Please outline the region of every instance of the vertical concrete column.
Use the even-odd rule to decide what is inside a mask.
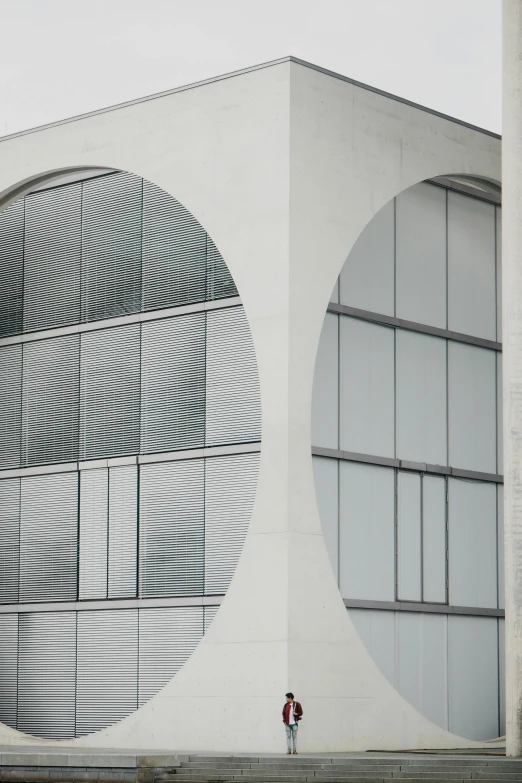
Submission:
[[[503,338],[504,486],[506,643],[506,736],[508,756],[522,756],[522,0],[503,0],[503,147],[502,151],[503,199],[502,241],[503,249],[502,293],[503,297]]]

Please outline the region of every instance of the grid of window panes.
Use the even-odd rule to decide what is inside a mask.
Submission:
[[[178,201],[147,181],[126,173],[114,173],[31,193],[0,213],[0,612],[0,721],[28,733],[51,738],[80,736],[119,720],[152,696],[177,672],[203,635],[230,583],[245,539],[256,491],[261,431],[259,388],[253,345],[245,314],[226,263],[200,224]],[[112,609],[112,599],[133,602],[132,606]],[[77,600],[85,603],[80,611],[70,607]]]
[[[503,734],[503,629],[502,438],[500,258],[500,205],[431,183],[420,183],[387,204],[367,226],[347,258],[333,293],[323,327],[315,371],[312,425],[315,482],[324,535],[339,588],[360,633],[384,673],[406,698],[438,725],[474,740]]]

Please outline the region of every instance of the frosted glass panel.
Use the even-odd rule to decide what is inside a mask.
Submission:
[[[498,538],[498,608],[505,609],[505,603],[504,550],[504,511],[503,486],[497,484],[497,516]]]
[[[439,465],[447,465],[446,416],[446,340],[402,330],[396,330],[396,359],[397,365],[396,376],[397,398],[397,458]]]
[[[445,616],[403,612],[397,612],[396,618],[397,681],[396,686],[402,696],[419,711],[438,725],[447,728],[447,620]]]
[[[457,616],[448,616],[448,675],[449,697],[449,731],[473,740],[484,740],[498,737],[498,667],[497,618],[492,618]]]
[[[497,473],[502,474],[503,472],[503,392],[502,369],[502,353],[496,353],[497,373]]]
[[[323,534],[333,570],[337,580],[338,578],[338,547],[339,529],[338,508],[339,492],[338,487],[339,461],[332,459],[313,456],[313,463],[316,493]]]
[[[422,596],[421,587],[421,479],[419,474],[399,472],[398,477],[398,508],[397,531],[398,561],[398,600],[405,600],[420,601]]]
[[[395,597],[394,554],[395,544],[394,516],[395,478],[393,469],[348,462],[340,462],[340,583],[341,593],[344,598],[393,601]]]
[[[494,351],[456,342],[448,342],[449,373],[448,381],[449,399],[449,464],[453,467],[496,474],[496,371]]]
[[[340,323],[340,354],[341,358],[340,379],[340,448],[352,452],[389,457],[394,457],[394,330],[371,323],[342,316]]]
[[[442,328],[446,326],[446,189],[424,183],[420,183],[397,196],[396,209],[396,245],[397,317]]]
[[[502,341],[502,253],[501,218],[502,212],[500,207],[496,207],[496,263],[497,279],[496,283],[497,295],[497,340]]]
[[[350,609],[349,615],[358,633],[361,640],[377,665],[389,682],[395,685],[395,613],[388,611]]]
[[[497,608],[497,579],[496,558],[497,554],[496,495],[496,485],[483,482],[476,482],[454,479],[449,479],[449,599],[451,605]]]
[[[492,340],[496,340],[495,229],[495,206],[454,192],[448,192],[448,325],[451,330]]]
[[[505,698],[506,700],[505,691],[506,686],[505,681],[505,620],[499,617],[498,624],[498,638],[499,660],[499,736],[504,736],[506,731],[505,722],[505,713],[506,709]]]
[[[425,475],[423,479],[422,499],[423,503],[423,600],[427,602],[445,603],[446,599],[446,483],[444,479]]]
[[[312,442],[314,446],[318,446],[337,449],[339,437],[339,380],[338,376],[339,368],[338,340],[339,316],[327,313],[323,323],[316,362],[314,377],[312,412]]]
[[[343,267],[340,278],[340,300],[342,304],[394,316],[394,202],[391,201],[381,209],[365,228],[350,253]]]

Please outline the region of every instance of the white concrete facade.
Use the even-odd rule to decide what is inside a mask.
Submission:
[[[522,756],[522,576],[521,567],[522,545],[522,423],[520,411],[522,388],[522,318],[520,307],[520,295],[522,284],[522,267],[520,260],[522,249],[522,193],[521,189],[522,165],[521,145],[522,140],[522,5],[518,0],[503,0],[503,28],[504,40],[503,63],[503,184],[505,196],[505,206],[503,222],[503,324],[504,346],[503,369],[505,509],[506,649],[506,733],[507,755]]]
[[[298,62],[287,60],[232,76],[1,140],[0,145],[0,192],[3,205],[44,174],[92,166],[126,170],[147,178],[181,201],[208,230],[230,268],[248,316],[256,350],[261,387],[263,438],[259,485],[251,525],[236,574],[214,623],[181,672],[152,701],[117,725],[67,744],[81,747],[162,748],[175,750],[277,752],[284,744],[280,716],[282,695],[291,688],[307,710],[299,736],[303,751],[470,747],[477,744],[450,734],[431,723],[400,697],[374,664],[351,623],[339,593],[324,544],[315,495],[311,455],[311,403],[315,360],[324,314],[333,285],[352,246],[366,224],[394,195],[427,178],[458,173],[500,181],[500,143],[498,138]],[[2,726],[0,737],[3,744],[35,744],[35,740]]]

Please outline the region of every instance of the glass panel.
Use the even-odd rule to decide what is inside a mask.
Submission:
[[[394,458],[394,395],[394,330],[351,318],[341,317],[340,325],[340,449],[353,452]]]
[[[462,480],[451,478],[448,483],[449,489],[449,595],[450,605],[497,608],[497,530],[496,485],[487,483]]]
[[[420,601],[422,597],[421,582],[421,485],[420,474],[398,472],[398,509],[397,532],[398,560],[398,600]]]
[[[38,192],[28,196],[25,201],[24,298],[24,331],[30,331],[78,323],[80,314],[81,203],[82,183],[75,183],[69,186]]]
[[[347,258],[340,275],[340,303],[382,314],[394,315],[394,200],[383,207],[364,229]]]
[[[495,229],[495,205],[450,191],[448,195],[448,323],[451,330],[492,340],[496,340]]]
[[[396,206],[396,266],[397,288],[397,316],[412,321],[446,329],[446,190],[426,183],[421,183],[406,190],[397,197]]]
[[[0,337],[16,334],[22,332],[23,308],[22,296],[23,292],[23,254],[24,232],[24,200],[20,199],[0,212]]]
[[[141,301],[142,179],[127,173],[117,173],[88,180],[83,185],[82,246],[82,321],[92,321],[139,312]]]
[[[145,453],[151,453],[203,446],[205,434],[205,313],[189,315],[142,325],[141,416],[141,450]]]
[[[81,334],[80,424],[80,459],[88,459],[138,453],[140,432],[139,416],[140,404],[140,324]]]
[[[204,461],[200,459],[142,466],[140,470],[140,592],[142,598],[183,595],[202,595],[204,584]]]
[[[22,430],[22,466],[73,461],[78,458],[79,346],[79,335],[70,335],[47,340],[27,343],[23,345]]]
[[[342,598],[393,601],[395,597],[395,470],[350,462],[341,462],[340,467],[340,586]]]
[[[20,602],[45,602],[57,600],[77,600],[77,580],[78,472],[26,477],[22,477],[21,488],[20,561]]]

